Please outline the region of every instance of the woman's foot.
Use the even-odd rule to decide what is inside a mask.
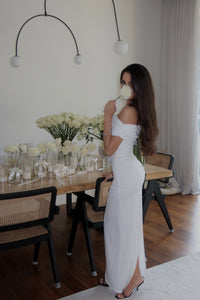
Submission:
[[[103,286],[108,287],[109,286],[103,278],[100,278],[98,282],[98,284]]]
[[[131,290],[128,286],[126,289],[124,289],[122,293],[118,293],[115,297],[118,299],[122,299],[130,297],[132,293],[139,289],[139,288],[144,282],[144,278],[142,277],[141,276],[139,280],[138,278],[135,282],[134,288],[133,286]]]

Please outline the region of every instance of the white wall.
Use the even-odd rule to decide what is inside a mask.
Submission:
[[[151,72],[155,88],[157,105],[159,105],[161,26],[161,16],[162,0],[115,0],[121,37],[129,43],[129,52],[124,56],[118,56],[113,51],[113,45],[117,38],[112,2],[111,0],[47,0],[47,12],[60,18],[70,26],[76,37],[83,59],[83,64],[77,65],[73,62],[73,58],[76,53],[74,43],[70,34],[63,24],[51,18],[37,18],[29,22],[21,32],[18,48],[18,54],[23,60],[23,65],[19,68],[13,68],[9,62],[14,53],[15,42],[18,31],[22,24],[30,17],[36,14],[43,13],[43,0],[0,0],[0,105],[0,154],[4,151],[5,145],[10,144],[47,141],[51,139],[50,135],[36,126],[36,119],[47,114],[58,113],[63,111],[80,113],[92,117],[101,111],[104,103],[108,100],[118,95],[119,79],[120,71],[128,64],[135,62],[144,64]]]

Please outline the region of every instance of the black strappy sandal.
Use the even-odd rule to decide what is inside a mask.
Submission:
[[[105,281],[103,278],[100,278],[98,282],[98,284],[105,287],[109,287],[109,286]]]
[[[121,294],[122,294],[123,298],[119,298],[117,293],[115,296],[115,298],[120,299],[122,299],[130,297],[132,294],[133,293],[137,290],[138,290],[140,286],[144,283],[144,280],[136,286],[128,296],[125,295],[124,290],[123,290]]]

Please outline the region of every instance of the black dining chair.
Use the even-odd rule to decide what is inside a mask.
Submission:
[[[171,170],[172,170],[173,165],[174,161],[174,155],[170,154],[163,153],[157,152],[156,153],[150,156],[145,157],[145,162],[149,164],[164,168]],[[160,181],[166,183],[170,182],[169,181],[169,178],[163,178],[158,181]]]
[[[34,244],[33,265],[38,265],[38,256],[41,241],[47,241],[56,288],[60,287],[53,245],[50,223],[54,219],[54,214],[59,212],[59,208],[55,205],[57,190],[55,187],[49,187],[40,189],[4,194],[0,194],[0,250],[7,250],[13,248]]]
[[[67,251],[67,255],[71,255],[77,230],[78,224],[80,222],[82,222],[83,226],[86,243],[92,272],[91,273],[92,276],[97,276],[96,268],[95,267],[94,258],[91,240],[90,233],[90,229],[95,228],[103,228],[104,222],[104,213],[109,189],[112,183],[112,179],[110,179],[106,182],[104,182],[105,177],[101,177],[96,180],[95,194],[94,197],[89,195],[84,192],[78,192],[74,193],[77,197],[76,206],[73,215],[73,220],[70,235]]]
[[[156,200],[158,203],[165,219],[171,232],[175,232],[174,231],[169,215],[164,199],[166,198],[166,195],[161,192],[160,186],[160,182],[168,183],[169,182],[169,178],[161,178],[163,179],[155,180],[150,180],[144,183],[143,194],[143,222],[144,220],[151,200]],[[173,165],[174,160],[174,156],[169,154],[161,153],[157,152],[151,156],[145,157],[145,163],[164,168],[171,170]]]

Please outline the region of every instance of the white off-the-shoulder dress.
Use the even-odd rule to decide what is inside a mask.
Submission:
[[[109,192],[104,219],[104,237],[105,243],[106,265],[105,280],[113,291],[120,293],[129,283],[134,273],[139,256],[139,264],[141,275],[144,276],[146,268],[144,248],[143,228],[142,207],[142,188],[145,176],[144,168],[134,155],[133,152],[133,146],[135,143],[140,131],[140,126],[129,124],[125,124],[121,122],[117,115],[114,115],[112,121],[112,135],[121,137],[123,139],[116,152],[111,157],[111,161],[114,178]]]

